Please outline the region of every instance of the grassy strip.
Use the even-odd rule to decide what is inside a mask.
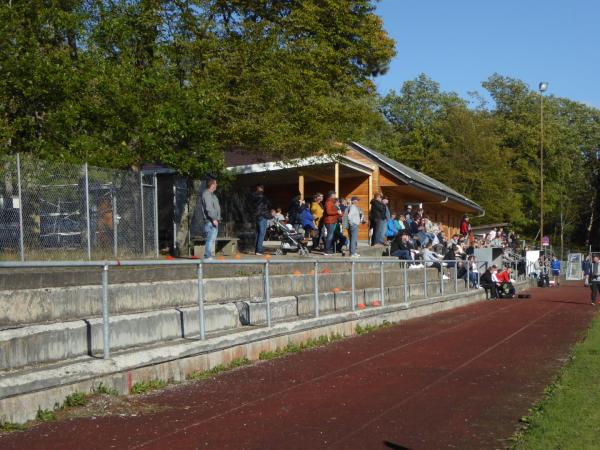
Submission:
[[[333,342],[338,341],[345,337],[337,333],[329,336],[324,335],[314,339],[310,339],[299,344],[290,342],[286,347],[278,348],[273,351],[264,351],[260,353],[259,358],[261,360],[269,360],[282,357],[294,353],[300,352],[314,348],[321,347]],[[368,325],[364,327],[357,325],[355,329],[356,334],[359,335],[370,333],[393,326],[394,324],[388,321],[383,321],[383,323],[379,325]]]
[[[600,372],[600,315],[593,320],[585,341],[575,346],[569,362],[562,370],[556,381],[546,388],[544,398],[530,410],[529,415],[522,418],[523,428],[512,437],[511,448],[515,450],[542,449],[587,449],[600,448],[600,382],[597,377]]]
[[[130,394],[135,395],[139,395],[147,393],[154,390],[161,389],[167,386],[167,382],[161,379],[152,380],[139,382],[134,383],[130,390]]]
[[[99,385],[91,389],[90,393],[74,392],[66,397],[62,405],[55,404],[53,410],[43,409],[39,409],[36,416],[36,420],[41,422],[56,421],[56,412],[67,409],[85,406],[92,397],[103,395],[118,395],[118,391],[101,383]],[[19,424],[7,421],[0,418],[0,433],[7,433],[15,431],[20,431],[28,429],[34,422]]]
[[[246,358],[239,358],[232,360],[229,364],[225,365],[220,364],[208,370],[202,371],[196,371],[188,375],[187,379],[195,381],[208,379],[215,376],[220,373],[234,369],[240,367],[251,364],[250,360]]]
[[[364,327],[357,325],[355,329],[356,334],[359,335],[370,333],[383,329],[388,328],[394,325],[393,323],[386,320],[384,320],[381,324],[377,325],[368,325]]]
[[[285,347],[277,349],[273,351],[264,351],[259,354],[259,360],[270,360],[282,357],[289,354],[296,353],[327,345],[333,342],[343,339],[343,336],[338,334],[332,334],[329,336],[323,335],[318,338],[310,339],[299,344],[291,342]]]

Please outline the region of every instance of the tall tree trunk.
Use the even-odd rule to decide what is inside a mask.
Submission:
[[[591,233],[593,225],[594,219],[594,215],[595,211],[594,207],[596,203],[597,192],[594,188],[592,196],[589,206],[590,212],[590,217],[586,231],[586,244],[585,242],[586,247],[590,245],[591,239]]]

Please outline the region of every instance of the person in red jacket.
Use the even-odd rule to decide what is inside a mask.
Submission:
[[[460,224],[460,234],[466,237],[470,234],[471,228],[470,220],[468,216],[464,215],[462,220]]]
[[[333,255],[334,249],[335,228],[339,218],[343,215],[340,210],[336,205],[336,195],[334,191],[330,191],[325,202],[324,209],[323,223],[325,227],[327,234],[325,245],[325,255]]]
[[[497,290],[500,297],[507,298],[514,298],[516,291],[512,283],[511,274],[512,271],[510,267],[506,267],[503,271],[496,274],[496,277],[498,286]]]

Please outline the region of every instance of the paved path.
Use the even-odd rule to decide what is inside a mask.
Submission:
[[[223,374],[211,380],[173,388],[147,397],[149,402],[169,407],[158,413],[135,417],[108,417],[43,424],[23,433],[15,433],[0,440],[1,449],[141,448],[148,449],[210,448],[215,449],[313,449],[319,448],[354,449],[488,449],[503,448],[528,408],[541,397],[544,388],[556,375],[569,353],[570,347],[581,338],[596,310],[588,304],[589,290],[574,285],[559,288],[530,290],[533,299],[490,301],[406,322],[379,332],[345,340],[325,347]]]

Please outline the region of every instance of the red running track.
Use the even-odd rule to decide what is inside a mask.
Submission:
[[[147,396],[147,402],[168,407],[157,413],[134,417],[103,417],[45,424],[0,438],[1,449],[92,449],[96,448],[161,449],[306,449],[325,448],[348,449],[502,449],[529,407],[542,397],[544,387],[554,378],[567,357],[570,349],[583,335],[596,310],[589,303],[589,289],[569,285],[558,288],[529,290],[533,299],[489,301],[405,322],[385,330],[341,341],[329,346],[223,374],[211,380],[180,386]]]

